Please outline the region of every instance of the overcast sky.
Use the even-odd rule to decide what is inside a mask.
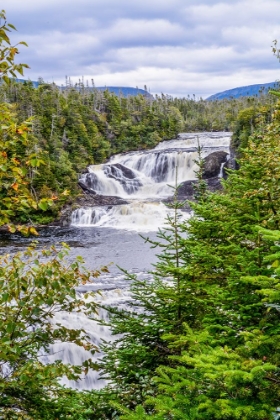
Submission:
[[[280,0],[78,0],[1,0],[0,7],[6,11],[7,21],[15,25],[19,31],[10,35],[14,43],[20,40],[27,41],[29,48],[22,46],[17,60],[30,64],[31,69],[26,71],[25,77],[36,81],[40,76],[46,81],[64,85],[66,74],[74,83],[83,77],[89,81],[93,78],[96,86],[129,86],[143,88],[146,84],[152,93],[166,93],[176,96],[196,95],[204,98],[214,93],[239,86],[271,82],[280,79],[280,64],[271,52],[272,40],[280,38]]]

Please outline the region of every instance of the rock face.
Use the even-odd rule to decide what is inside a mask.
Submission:
[[[180,199],[184,199],[193,200],[194,198],[195,191],[194,186],[197,185],[198,181],[196,180],[189,180],[184,182],[183,182],[178,189],[178,198]],[[221,182],[221,178],[217,177],[213,177],[206,180],[208,190],[212,192],[223,189],[222,188]]]
[[[228,169],[233,170],[238,170],[239,168],[239,166],[235,158],[234,157],[230,157],[226,162],[223,168],[223,172],[222,174],[224,179],[227,179],[228,175],[226,170]]]
[[[204,160],[204,165],[203,178],[206,179],[218,176],[219,175],[222,163],[224,163],[227,161],[228,153],[223,151],[217,151],[208,155]]]

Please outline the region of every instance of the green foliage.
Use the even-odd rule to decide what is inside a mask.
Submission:
[[[254,106],[249,107],[242,110],[238,113],[235,124],[234,131],[232,139],[232,144],[238,155],[242,152],[242,149],[247,147],[248,145],[249,138],[253,133],[256,129],[260,130],[261,126],[264,126],[271,121],[273,111],[272,104],[258,105],[254,104]]]
[[[184,127],[183,131],[191,132],[208,131],[238,131],[240,123],[238,121],[240,112],[249,108],[255,109],[255,119],[260,111],[261,108],[266,108],[268,113],[272,110],[276,102],[276,98],[264,92],[260,92],[260,95],[251,97],[242,97],[211,101],[200,99],[193,97],[168,99],[169,103],[179,109],[183,117],[184,123]]]
[[[180,252],[186,260],[170,274],[172,285],[165,295],[160,294],[161,288],[153,281],[154,293],[141,296],[140,302],[152,302],[156,295],[162,312],[171,310],[173,323],[161,322],[161,339],[167,349],[164,362],[159,361],[160,367],[153,364],[152,369],[157,373],[152,377],[153,385],[152,391],[135,411],[125,400],[116,404],[123,420],[152,418],[164,420],[195,419],[263,420],[272,419],[280,402],[279,383],[280,362],[279,295],[279,210],[280,206],[279,181],[280,141],[279,137],[280,113],[277,105],[271,124],[265,125],[261,123],[254,131],[240,159],[240,169],[230,174],[222,193],[204,194],[198,202],[191,204],[195,215],[185,224],[181,224],[179,234],[175,243],[176,232],[172,231],[173,242],[171,248],[175,253],[176,243],[180,243]],[[176,290],[176,278],[181,278],[181,320],[180,329],[176,323],[176,316],[172,311],[173,297]],[[143,313],[142,325],[154,323],[153,317],[149,311]],[[135,333],[134,341],[138,341],[141,332]],[[134,364],[134,373],[143,366]],[[126,334],[131,334],[131,319]],[[145,328],[147,343],[149,336],[154,341]],[[160,279],[164,279],[164,272],[159,272]],[[126,342],[132,352],[134,348],[130,343]],[[146,355],[149,349],[145,348]]]
[[[68,264],[65,259],[67,248],[44,250],[39,254],[33,246],[22,253],[17,254],[12,257],[8,256],[1,257],[0,274],[0,362],[1,366],[0,383],[1,394],[0,405],[0,418],[38,418],[42,419],[57,418],[57,413],[64,408],[66,413],[72,406],[71,400],[75,393],[60,386],[58,380],[65,376],[69,379],[78,379],[82,373],[86,374],[89,368],[96,368],[89,358],[80,366],[66,365],[59,361],[45,365],[42,361],[43,354],[48,353],[50,345],[61,342],[66,343],[73,343],[86,349],[93,353],[96,349],[82,328],[77,330],[66,327],[56,321],[55,315],[61,312],[68,312],[81,311],[89,315],[95,312],[95,305],[76,295],[75,287],[90,280],[91,273],[82,269],[80,260]]]
[[[44,197],[39,199],[34,191],[32,183],[34,175],[40,166],[45,164],[40,152],[32,153],[30,149],[31,145],[28,136],[31,122],[29,121],[18,124],[13,111],[13,107],[8,104],[0,104],[1,123],[0,132],[0,178],[1,182],[0,195],[1,199],[0,210],[0,226],[8,224],[11,232],[15,231],[16,227],[11,225],[11,222],[24,218],[28,222],[31,215],[41,210],[46,211],[53,205],[53,201],[51,197],[48,198]],[[16,228],[25,233],[37,234],[34,228],[24,228],[19,226]]]
[[[4,9],[0,13],[0,20],[5,22],[0,26],[0,80],[3,79],[7,83],[9,83],[9,75],[16,77],[18,72],[22,76],[24,68],[29,68],[29,66],[25,64],[15,64],[14,60],[17,53],[18,55],[18,50],[17,45],[23,45],[28,46],[24,41],[20,42],[16,45],[12,45],[8,34],[13,30],[17,30],[14,26],[6,21],[6,17]]]

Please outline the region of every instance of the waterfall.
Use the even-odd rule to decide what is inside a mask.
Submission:
[[[149,203],[138,201],[134,201],[127,205],[109,206],[77,209],[73,213],[71,222],[73,226],[90,226],[109,227],[117,229],[122,229],[133,230],[141,232],[157,231],[159,228],[164,226],[167,216],[172,214],[172,210],[168,209],[162,202],[155,202]],[[190,214],[180,212],[183,221],[188,218]]]
[[[116,338],[116,336],[112,337],[109,327],[100,324],[99,320],[108,321],[108,314],[105,309],[99,308],[98,312],[97,319],[91,319],[87,317],[81,312],[71,313],[72,314],[60,312],[56,314],[55,321],[67,327],[71,324],[71,328],[76,329],[83,328],[92,341],[98,348],[103,340],[111,340]],[[83,348],[72,343],[57,343],[51,346],[49,354],[42,356],[43,363],[51,363],[58,359],[62,360],[65,363],[69,363],[75,365],[79,365],[87,359],[91,358],[95,361],[100,360],[103,356],[102,352],[98,351],[93,355]],[[129,309],[128,305],[131,298],[130,293],[125,289],[115,289],[113,290],[103,290],[101,295],[96,295],[95,301],[109,306],[117,306],[125,309]],[[77,381],[69,381],[66,377],[60,381],[62,385],[69,386],[73,388],[87,390],[104,388],[106,381],[99,378],[99,372],[91,369],[87,375],[83,376]]]
[[[88,167],[88,173],[82,175],[80,179],[81,183],[87,186],[89,190],[104,196],[116,196],[130,200],[130,204],[118,206],[108,206],[78,209],[73,212],[71,222],[72,226],[95,226],[138,231],[156,231],[163,226],[166,218],[170,213],[167,207],[160,201],[173,196],[175,184],[179,185],[182,182],[195,179],[195,174],[198,168],[196,162],[198,155],[197,150],[198,136],[203,158],[213,151],[222,150],[228,152],[231,133],[205,133],[193,134],[181,133],[178,139],[161,142],[154,149],[115,155],[105,164],[99,165],[92,165]]]
[[[128,204],[87,207],[76,209],[72,215],[72,226],[81,230],[83,236],[85,230],[98,232],[102,231],[103,235],[98,236],[98,241],[104,241],[108,237],[107,248],[103,250],[103,258],[106,253],[106,249],[117,249],[113,261],[119,263],[119,254],[123,253],[122,266],[127,270],[129,261],[133,263],[131,271],[139,276],[147,258],[143,257],[140,250],[134,244],[132,240],[136,235],[132,232],[148,232],[152,235],[160,228],[165,226],[167,216],[172,216],[172,211],[162,201],[174,194],[174,185],[182,182],[195,179],[197,153],[196,149],[198,135],[200,144],[203,148],[203,157],[215,151],[223,150],[228,153],[231,133],[208,133],[190,134],[182,133],[178,139],[162,142],[152,150],[126,153],[113,156],[109,161],[101,165],[91,165],[88,169],[88,173],[82,175],[80,180],[92,191],[105,196],[117,196],[125,199]],[[95,299],[102,299],[105,305],[112,305],[129,309],[130,296],[127,282],[123,276],[113,275],[109,285],[105,274],[98,279],[98,283],[85,285],[77,291],[82,294],[88,290],[96,290],[101,289],[101,296]],[[109,328],[102,325],[96,320],[87,318],[78,312],[73,314],[61,314],[58,321],[67,326],[80,328],[82,326],[98,347],[102,340],[113,340]],[[87,351],[76,346],[67,344],[57,344],[51,348],[51,354],[44,358],[46,363],[60,357],[64,362],[78,364],[90,356]],[[63,384],[80,389],[98,389],[103,387],[105,382],[99,379],[98,371],[90,371],[87,376],[76,382],[69,382],[63,379]],[[101,258],[94,250],[99,248],[100,244],[94,243],[88,252],[84,251],[89,260],[97,264],[99,260],[94,261],[94,255]],[[108,315],[105,310],[101,309],[98,315],[100,319],[106,319]],[[191,214],[181,211],[181,220],[186,220]],[[102,358],[101,352],[94,355],[95,360]],[[114,237],[112,232],[123,232]]]

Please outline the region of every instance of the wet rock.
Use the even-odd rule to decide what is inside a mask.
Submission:
[[[208,155],[203,161],[204,161],[204,165],[203,178],[206,179],[218,176],[219,175],[222,163],[224,163],[227,161],[228,153],[223,151],[217,151]]]
[[[79,180],[79,184],[82,188],[82,189],[86,190],[90,192],[94,192],[95,194],[95,191],[97,188],[99,182],[97,177],[96,174],[89,172],[91,173],[86,173],[85,178],[84,176],[82,180]]]
[[[198,184],[198,180],[193,180],[189,181],[182,182],[178,189],[177,193],[178,195],[178,199],[187,199],[193,201],[194,199],[195,192],[195,188],[194,187]],[[205,180],[207,184],[207,189],[212,192],[214,192],[222,189],[221,180],[221,178],[217,177],[213,177],[206,180]]]
[[[84,181],[80,180],[79,179],[78,184],[86,194],[91,194],[95,195],[96,194],[95,190],[91,189],[93,188],[88,187],[88,186]]]
[[[141,180],[137,179],[137,175],[129,168],[119,163],[115,164],[105,165],[103,169],[105,174],[108,178],[112,178],[119,182],[123,187],[124,191],[129,194],[132,194],[136,192],[142,185]]]
[[[119,163],[115,163],[117,164],[105,165],[103,169],[111,167],[111,177],[117,177],[119,173],[120,170],[122,174],[125,178],[131,179],[135,179],[137,176],[131,169]],[[106,175],[109,176],[110,178],[110,175]]]
[[[228,176],[227,169],[233,170],[237,170],[239,169],[239,165],[235,158],[234,157],[230,157],[226,162],[224,166],[223,165],[223,170],[222,175],[224,179],[227,179]]]
[[[180,184],[180,185],[177,192],[179,198],[180,197],[193,197],[195,191],[194,190],[194,185],[198,184],[197,183],[197,181],[193,181],[195,180],[191,181],[186,181]]]

